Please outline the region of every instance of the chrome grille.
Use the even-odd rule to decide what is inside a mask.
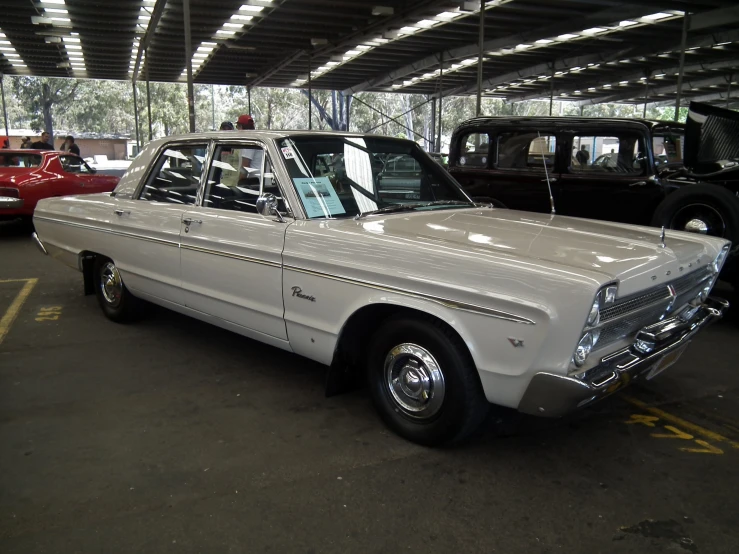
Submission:
[[[614,304],[601,310],[600,327],[601,332],[597,345],[599,349],[634,334],[644,326],[661,320],[672,303],[671,286],[677,296],[672,306],[673,311],[680,308],[697,296],[703,286],[705,280],[712,277],[710,267],[706,266],[691,273],[682,276],[669,282],[652,288],[644,292],[617,300]]]

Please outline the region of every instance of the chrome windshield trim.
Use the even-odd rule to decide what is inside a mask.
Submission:
[[[93,230],[109,234],[142,240],[176,247],[180,246],[179,242],[143,235],[108,229],[103,227],[80,223],[42,216],[34,216],[35,220],[40,220],[81,228]]]
[[[388,292],[396,293],[433,302],[451,309],[462,311],[527,325],[536,325],[535,321],[519,315],[481,306],[417,292],[363,280],[311,270],[306,268],[290,265],[284,265],[284,269],[324,278]]]
[[[185,244],[181,244],[180,248],[183,250],[188,250],[232,259],[274,267],[282,267],[281,263],[248,256],[221,251]]]

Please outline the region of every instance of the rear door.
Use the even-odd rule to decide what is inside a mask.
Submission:
[[[282,255],[287,222],[280,222],[276,217],[264,217],[256,212],[256,201],[261,193],[268,192],[282,197],[265,144],[254,141],[224,141],[216,147],[203,194],[202,206],[193,206],[183,214],[181,240],[182,287],[186,306],[264,335],[282,340],[287,340],[282,292]],[[253,161],[258,159],[259,167]]]
[[[656,207],[664,197],[663,188],[653,174],[652,165],[644,136],[633,130],[623,130],[614,129],[603,132],[575,131],[568,133],[564,140],[567,144],[566,150],[571,153],[560,176],[561,200],[558,213],[579,217],[648,225]]]
[[[157,154],[148,175],[132,199],[112,197],[113,205],[109,218],[111,232],[109,243],[110,253],[104,252],[114,259],[121,272],[124,281],[133,291],[150,295],[160,300],[180,305],[184,304],[181,286],[180,265],[180,233],[185,212],[195,206],[208,144],[207,142],[170,143]]]

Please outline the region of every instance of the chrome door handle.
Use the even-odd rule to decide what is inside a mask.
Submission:
[[[130,215],[131,212],[126,210],[117,209],[113,212],[117,215],[120,216],[126,215]]]
[[[640,182],[636,182],[629,184],[630,187],[639,186],[643,186],[647,185],[647,182],[645,181],[638,181]]]
[[[186,219],[183,219],[183,223],[187,226],[188,226],[194,223],[201,224],[202,224],[202,220],[192,219],[188,218],[184,218]]]

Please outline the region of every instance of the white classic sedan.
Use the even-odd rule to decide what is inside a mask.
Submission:
[[[610,394],[635,379],[649,379],[673,363],[697,332],[722,315],[728,303],[708,296],[728,251],[728,241],[708,236],[482,206],[473,203],[454,180],[413,142],[377,136],[307,132],[223,132],[172,137],[151,142],[138,156],[113,193],[47,199],[39,202],[34,218],[40,250],[83,272],[86,294],[96,294],[105,316],[117,322],[134,318],[143,299],[329,365],[329,389],[361,376],[367,381],[375,405],[387,425],[407,439],[429,445],[454,442],[471,434],[481,424],[491,403],[542,416],[560,416]]]

